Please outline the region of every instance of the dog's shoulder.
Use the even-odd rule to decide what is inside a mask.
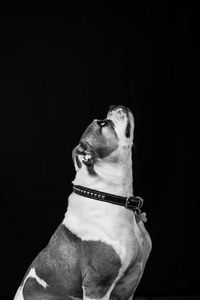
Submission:
[[[121,266],[121,260],[119,256],[113,247],[105,242],[98,240],[83,240],[75,234],[68,229],[65,225],[61,224],[57,229],[51,239],[45,251],[48,257],[48,261],[52,261],[53,257],[54,259],[57,254],[57,260],[66,260],[64,261],[71,265],[79,264],[83,273],[83,269],[92,265],[97,271],[101,273],[105,273],[105,269],[109,270],[115,273],[118,273],[118,271]]]
[[[59,251],[65,255],[65,250],[69,256],[70,252],[73,251],[73,255],[77,254],[82,268],[85,265],[89,266],[91,263],[97,269],[101,272],[101,268],[103,268],[105,273],[105,268],[113,268],[118,270],[121,266],[121,261],[119,256],[113,247],[105,242],[98,240],[83,240],[75,234],[70,231],[65,225],[61,224],[55,233],[50,242],[52,244],[59,245]]]

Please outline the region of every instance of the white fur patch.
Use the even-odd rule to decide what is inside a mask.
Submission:
[[[14,300],[24,300],[24,298],[22,292],[23,286],[20,286],[17,291],[15,295]]]
[[[44,280],[38,277],[35,271],[35,268],[32,268],[29,273],[26,279],[30,277],[33,278],[35,278],[37,282],[38,283],[44,288],[46,289],[48,285],[49,286]]]
[[[74,194],[69,197],[69,204],[67,212],[63,221],[63,224],[73,233],[83,240],[87,240],[100,241],[112,246],[119,256],[122,263],[122,266],[119,271],[119,276],[121,276],[137,253],[138,249],[138,245],[136,241],[139,237],[139,229],[135,221],[133,212],[117,205],[96,201]],[[138,230],[138,236],[136,233]]]
[[[38,277],[35,271],[35,268],[31,268],[31,269],[25,279],[23,285],[19,287],[15,296],[14,300],[24,300],[23,293],[22,291],[27,279],[30,278],[35,278],[38,284],[39,284],[44,288],[46,289],[49,285],[42,279]]]

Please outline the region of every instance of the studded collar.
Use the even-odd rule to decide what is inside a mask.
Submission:
[[[76,185],[73,186],[73,191],[77,194],[82,196],[96,200],[97,200],[110,203],[117,205],[123,206],[127,209],[129,209],[133,211],[138,214],[141,214],[141,208],[143,204],[144,200],[140,197],[137,196],[125,197],[120,196],[103,192],[87,188],[82,186]]]

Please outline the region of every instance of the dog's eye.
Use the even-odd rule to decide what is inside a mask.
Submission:
[[[125,135],[128,139],[130,137],[130,133],[131,125],[129,121],[128,122],[126,129]]]
[[[114,128],[114,124],[112,120],[108,119],[104,119],[106,120],[101,120],[97,121],[98,126],[101,127],[108,126],[108,125],[113,128]]]

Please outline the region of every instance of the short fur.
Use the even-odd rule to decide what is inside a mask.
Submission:
[[[113,299],[123,300],[131,299],[143,273],[145,265],[151,250],[151,240],[142,221],[136,222],[135,216],[132,211],[120,206],[83,197],[72,192],[68,200],[68,208],[63,221],[56,230],[45,249],[41,251],[32,263],[27,272],[17,292],[14,300],[33,300],[100,299],[104,300]],[[132,181],[132,160],[131,151],[133,142],[134,122],[133,116],[129,109],[122,106],[111,107],[105,120],[94,120],[88,127],[82,136],[79,144],[73,151],[72,155],[77,173],[73,183],[97,190],[122,196],[128,197],[133,194]]]

